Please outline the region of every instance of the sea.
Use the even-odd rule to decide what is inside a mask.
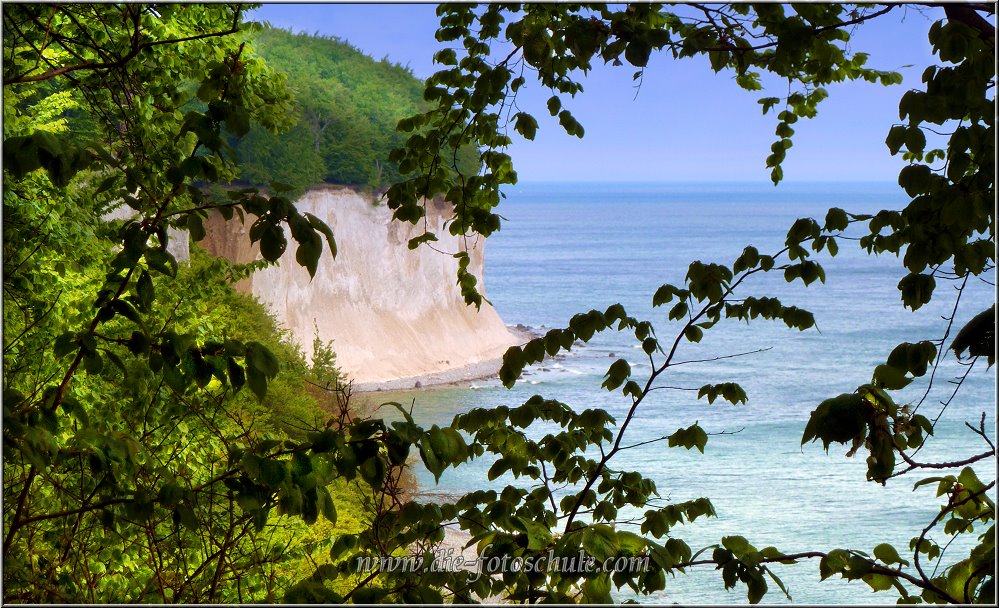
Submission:
[[[672,387],[650,393],[627,430],[625,445],[651,441],[697,422],[710,434],[704,453],[656,442],[618,453],[612,466],[650,476],[667,502],[709,497],[718,514],[671,530],[696,550],[738,533],[758,548],[774,546],[785,552],[847,548],[870,552],[878,543],[892,543],[905,558],[910,540],[932,521],[946,497],[936,498],[935,483],[914,490],[914,482],[940,471],[913,472],[882,485],[865,480],[865,453],[847,458],[847,445],[800,444],[809,413],[824,399],[852,391],[871,380],[871,372],[900,342],[942,338],[956,305],[956,320],[946,346],[963,324],[995,302],[995,271],[969,281],[959,300],[955,282],[940,278],[931,302],[915,313],[903,308],[896,285],[905,272],[895,255],[870,256],[854,240],[840,239],[838,256],[815,254],[827,272],[824,284],[785,283],[781,272],[753,276],[741,295],[770,295],[814,313],[817,327],[800,333],[778,321],[723,322],[707,332],[699,345],[683,342],[675,361],[693,361],[661,375],[658,385]],[[830,206],[856,214],[903,208],[907,198],[895,183],[827,183],[623,183],[527,183],[508,189],[498,211],[505,219],[501,230],[486,241],[485,295],[508,325],[522,325],[536,332],[566,326],[573,314],[621,303],[631,316],[652,321],[662,342],[673,337],[680,325],[668,320],[668,308],[652,308],[652,296],[662,283],[682,284],[690,261],[732,263],[747,244],[766,254],[780,250],[795,218],[815,217],[821,224]],[[607,330],[562,356],[529,368],[512,390],[494,380],[481,380],[467,386],[378,394],[376,398],[412,404],[418,423],[448,425],[455,415],[475,407],[518,406],[535,393],[583,409],[601,406],[622,422],[631,400],[599,386],[609,365],[620,357],[630,361],[634,379],[646,379],[651,366],[632,333]],[[964,424],[981,425],[994,441],[996,425],[996,372],[978,360],[954,397],[955,379],[968,371],[947,352],[928,390],[926,377],[894,395],[897,403],[920,404],[918,411],[936,422],[935,432],[917,456],[926,463],[956,460],[988,450],[987,443]],[[875,593],[863,581],[821,580],[817,559],[774,568],[792,595],[789,601],[772,582],[763,603],[844,604],[895,603],[895,591]],[[615,591],[614,599],[653,603],[744,604],[746,588],[725,589],[719,572],[703,566],[667,579],[665,591],[637,598],[630,590]],[[424,499],[450,498],[472,490],[525,482],[506,477],[488,482],[489,458],[446,472],[439,483],[418,463],[414,469]],[[749,396],[747,404],[709,403],[688,389],[719,382],[739,382]],[[952,543],[936,566],[942,568],[968,553],[969,538]],[[995,459],[985,459],[973,467],[984,482],[995,480]],[[930,536],[943,547],[950,539],[938,525]]]

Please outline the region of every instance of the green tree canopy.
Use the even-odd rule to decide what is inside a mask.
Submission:
[[[193,250],[190,263],[178,263],[172,228],[186,228],[196,241],[204,235],[202,219],[212,210],[253,220],[250,230],[268,260],[275,261],[287,249],[286,225],[297,243],[295,259],[312,271],[331,232],[320,220],[299,214],[288,199],[243,190],[218,201],[194,184],[228,180],[237,174],[227,136],[245,135],[253,123],[270,129],[288,126],[291,103],[284,81],[247,49],[240,5],[4,4],[4,93],[3,288],[3,582],[5,602],[205,602],[274,601],[282,596],[306,559],[303,539],[316,539],[303,525],[339,519],[330,487],[355,510],[360,502],[308,438],[328,427],[304,387],[312,374],[257,304],[233,293],[230,285],[261,265],[234,266]],[[341,529],[358,525],[351,516]]]
[[[391,150],[405,144],[405,135],[396,131],[398,121],[424,109],[423,84],[407,69],[384,60],[376,61],[350,45],[335,38],[299,33],[265,26],[253,35],[253,46],[272,68],[288,76],[289,87],[295,98],[297,124],[292,130],[278,133],[255,127],[235,146],[240,159],[240,176],[243,181],[259,185],[280,181],[302,188],[325,182],[380,188],[401,180],[396,165],[388,160]],[[473,173],[476,169],[473,150],[469,149],[462,154],[465,170]]]

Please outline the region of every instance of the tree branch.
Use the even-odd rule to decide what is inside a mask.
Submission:
[[[98,503],[53,513],[49,513],[26,518],[20,522],[21,526],[37,522],[68,517],[79,514],[93,511],[117,504],[121,504],[131,502],[135,498],[117,498]]]
[[[968,5],[961,3],[940,3],[943,7],[948,20],[959,22],[976,30],[980,33],[982,39],[994,48],[995,42],[996,31],[993,25],[979,14],[978,10],[988,10],[988,8],[981,5]]]
[[[955,468],[965,466],[989,457],[997,456],[995,450],[993,450],[979,454],[963,460],[950,462],[934,463],[921,463],[913,460],[902,450],[897,450],[899,454],[905,462],[911,465],[904,470],[899,472],[898,475],[905,473],[918,468],[941,469]]]
[[[974,500],[983,495],[994,486],[996,482],[992,481],[978,492],[972,493],[962,500],[955,502],[951,502],[943,508],[939,512],[929,525],[924,528],[915,544],[914,559],[914,565],[920,576],[927,586],[917,584],[918,587],[930,589],[951,603],[959,604],[961,601],[952,597],[944,591],[936,587],[925,574],[919,562],[920,548],[930,530],[937,525],[942,518],[948,513],[970,501]]]
[[[242,12],[242,8],[237,8],[234,14],[233,24],[228,30],[212,32],[179,38],[146,42],[139,44],[138,39],[139,28],[137,27],[133,34],[131,47],[128,53],[116,60],[100,62],[96,61],[87,61],[76,64],[55,68],[39,74],[29,76],[22,75],[3,80],[3,87],[13,84],[42,81],[77,71],[84,70],[94,70],[117,69],[123,67],[143,50],[165,44],[174,44],[230,35],[239,31],[239,20]]]
[[[853,19],[830,25],[816,28],[808,32],[809,35],[815,36],[831,30],[858,24],[863,22],[883,15],[889,12],[898,6],[898,4],[889,4],[884,8],[875,12],[859,16]],[[775,40],[769,42],[753,46],[745,47],[740,47],[729,44],[719,47],[709,47],[698,49],[702,51],[712,51],[733,52],[742,53],[750,51],[756,51],[778,46],[779,41]],[[703,11],[707,10],[704,5],[694,4],[690,5]]]

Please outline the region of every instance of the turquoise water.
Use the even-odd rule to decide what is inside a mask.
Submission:
[[[729,534],[743,534],[758,547],[773,545],[787,552],[843,547],[869,551],[880,542],[894,543],[904,555],[909,541],[936,515],[935,487],[912,491],[913,482],[932,473],[893,480],[885,487],[865,481],[865,457],[844,458],[846,447],[835,444],[827,455],[818,444],[799,445],[807,415],[825,398],[856,389],[898,342],[941,337],[956,292],[942,280],[933,301],[915,314],[903,309],[895,285],[903,273],[895,257],[870,258],[852,241],[841,241],[837,258],[819,257],[827,272],[826,284],[788,285],[776,274],[746,285],[744,295],[765,293],[814,312],[819,330],[796,332],[777,322],[721,323],[698,345],[684,344],[676,360],[702,359],[766,348],[766,352],[708,363],[679,366],[659,382],[687,388],[725,381],[738,381],[750,396],[747,406],[710,405],[686,391],[664,390],[652,393],[629,428],[625,444],[664,436],[697,420],[708,433],[735,432],[711,437],[704,455],[659,443],[623,452],[616,457],[616,468],[637,470],[654,479],[662,496],[676,501],[707,495],[719,515],[674,530],[696,549]],[[866,184],[786,184],[776,189],[767,184],[527,184],[510,190],[499,212],[508,220],[487,245],[486,293],[505,321],[542,330],[565,326],[572,314],[621,302],[632,316],[653,320],[660,339],[673,336],[679,325],[666,320],[666,310],[652,310],[651,296],[663,281],[681,285],[690,260],[732,262],[749,243],[765,253],[781,249],[787,229],[798,216],[822,218],[831,205],[856,213],[903,206],[906,197],[895,185]],[[630,361],[637,379],[650,372],[648,362],[628,333],[606,332],[560,359],[533,367],[511,391],[490,380],[469,388],[439,388],[401,394],[381,394],[379,398],[415,401],[417,419],[424,424],[447,424],[456,413],[480,406],[518,405],[535,393],[566,402],[579,410],[599,405],[622,420],[630,402],[599,387],[609,363],[622,356]],[[986,428],[995,436],[995,373],[980,362],[919,456],[925,461],[955,459],[986,450],[983,441],[962,425],[986,415]],[[894,603],[892,593],[874,594],[864,583],[820,582],[815,560],[777,568],[796,603]],[[636,600],[660,603],[744,603],[744,588],[726,591],[717,572],[706,568],[668,581],[665,592]],[[447,472],[437,486],[427,471],[416,470],[420,485],[429,494],[452,495],[484,487],[489,461]],[[933,420],[953,387],[946,382],[964,370],[950,358],[941,366],[934,388],[919,411]],[[961,298],[958,327],[994,302],[993,285],[974,280]],[[927,385],[916,383],[895,397],[901,403],[917,400]],[[976,470],[986,482],[995,478],[994,460],[985,460]],[[773,584],[764,602],[787,602]],[[946,543],[942,531],[933,538]]]

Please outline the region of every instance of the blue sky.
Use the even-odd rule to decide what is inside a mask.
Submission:
[[[539,118],[540,129],[533,143],[514,136],[515,142],[509,149],[521,181],[766,181],[770,174],[764,163],[774,138],[775,115],[762,116],[756,100],[771,91],[747,92],[737,87],[729,73],[714,74],[703,59],[673,60],[664,56],[653,56],[636,97],[631,66],[616,67],[599,65],[582,81],[586,91],[565,103],[587,131],[582,140],[566,135],[543,106],[550,92],[534,87],[518,98],[519,105]],[[925,32],[941,8],[921,12],[907,6],[855,29],[851,50],[870,53],[869,67],[901,71],[904,84],[888,87],[862,82],[832,85],[816,119],[798,121],[793,146],[783,167],[786,181],[894,181],[904,161],[890,156],[883,142],[890,126],[898,121],[897,103],[904,90],[919,86],[920,73],[933,59]],[[248,17],[295,31],[318,32],[345,40],[369,55],[409,66],[422,79],[436,70],[431,57],[442,45],[433,37],[438,23],[434,4],[266,4]],[[787,93],[777,82],[772,95]]]

